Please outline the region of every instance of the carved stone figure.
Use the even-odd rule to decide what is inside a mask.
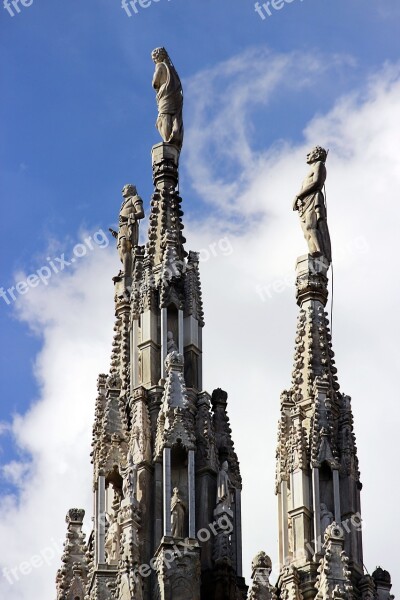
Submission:
[[[171,501],[171,526],[172,536],[175,538],[183,538],[185,535],[185,526],[186,506],[181,497],[180,496],[179,490],[176,486],[173,490],[173,495]]]
[[[303,182],[301,189],[294,201],[293,206],[293,210],[299,212],[302,229],[309,248],[309,254],[317,256],[322,255],[331,263],[331,246],[323,188],[326,180],[326,169],[325,164],[327,157],[327,151],[317,145],[307,156],[307,163],[311,165],[311,169]]]
[[[137,193],[136,187],[131,184],[127,184],[122,191],[122,195],[124,199],[120,210],[119,219],[119,228],[118,232],[111,229],[109,230],[117,240],[117,249],[123,266],[123,270],[122,274],[129,278],[132,274],[132,249],[138,246],[139,238],[139,221],[144,218],[143,200]]]
[[[116,516],[114,512],[110,514],[106,514],[107,522],[108,520],[109,525],[105,541],[105,549],[107,557],[107,564],[115,564],[118,562],[119,558],[120,534],[119,527]]]
[[[334,517],[332,513],[327,507],[324,503],[321,503],[320,508],[321,531],[321,535],[324,535],[324,533],[328,526],[332,524]]]
[[[174,339],[174,335],[173,334],[171,331],[168,331],[167,336],[167,354],[168,354],[172,352],[179,352],[179,349]]]
[[[180,79],[165,48],[156,48],[152,53],[152,58],[156,66],[152,84],[157,93],[156,97],[158,109],[158,117],[156,122],[156,126],[164,142],[170,143],[174,145],[180,150],[183,142],[183,119],[182,115],[183,105],[183,92]]]
[[[129,574],[125,573],[121,576],[121,581],[118,600],[131,600],[132,596]]]
[[[123,483],[122,490],[124,499],[130,498],[129,499],[132,504],[136,502],[137,476],[137,466],[134,461],[132,454],[129,451],[127,466],[123,469],[121,469],[121,474],[123,478]]]
[[[222,465],[218,475],[217,488],[217,505],[222,504],[226,508],[231,509],[231,492],[230,490],[231,484],[228,471],[229,471],[229,466],[227,461],[223,461]]]
[[[141,579],[139,573],[132,574],[129,565],[129,561],[125,560],[124,563],[123,572],[121,576],[119,587],[118,600],[132,600],[133,597],[136,600],[143,600],[143,591]]]

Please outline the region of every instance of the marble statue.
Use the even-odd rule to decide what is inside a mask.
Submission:
[[[331,247],[330,236],[327,221],[327,217],[325,201],[323,190],[326,179],[326,169],[325,164],[327,157],[327,151],[317,145],[307,156],[307,163],[312,167],[304,180],[300,191],[295,198],[293,205],[293,210],[299,212],[302,229],[309,248],[309,253],[314,256],[324,256],[331,264]]]
[[[331,511],[330,512],[326,505],[327,504],[321,503],[320,508],[321,531],[321,533],[322,537],[324,533],[328,526],[332,524],[334,517]]]
[[[131,184],[127,184],[122,190],[123,202],[120,210],[119,221],[119,228],[118,232],[111,229],[109,230],[117,240],[117,247],[120,259],[123,266],[123,274],[128,277],[132,275],[132,252],[133,248],[137,247],[139,242],[139,221],[144,218],[143,201],[141,197],[137,194],[137,190],[135,186]]]
[[[158,109],[158,117],[156,122],[156,126],[164,142],[175,145],[180,151],[183,141],[183,118],[182,114],[183,106],[183,92],[180,79],[165,48],[156,48],[152,53],[152,58],[155,64],[155,70],[152,83],[153,87],[156,91],[156,97]]]
[[[180,496],[179,490],[176,486],[173,490],[173,495],[171,501],[171,530],[173,538],[181,538],[185,537],[185,526],[186,506],[185,504]]]
[[[179,349],[174,339],[174,334],[170,331],[168,331],[167,336],[167,354],[169,354],[173,352],[179,352]]]
[[[124,499],[129,498],[130,502],[133,503],[136,501],[137,477],[137,466],[134,461],[132,454],[129,451],[127,466],[123,469],[121,469],[121,474],[123,478],[123,483],[122,490]]]
[[[106,513],[106,517],[109,525],[105,541],[105,548],[107,559],[107,564],[115,564],[119,559],[119,548],[120,536],[119,525],[117,521],[116,515],[113,510],[111,514]]]
[[[217,505],[222,504],[226,508],[231,509],[231,493],[230,489],[231,485],[228,470],[229,472],[229,466],[227,461],[224,461],[218,474],[217,487]]]

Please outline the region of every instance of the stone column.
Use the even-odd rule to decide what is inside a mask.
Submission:
[[[178,341],[179,353],[183,355],[184,355],[184,324],[183,311],[179,309],[178,314]]]
[[[106,562],[105,559],[105,479],[104,475],[99,475],[98,479],[97,494],[97,552],[96,552],[98,564],[103,564]]]
[[[196,521],[195,516],[196,512],[195,501],[195,454],[193,450],[188,451],[188,487],[189,509],[189,538],[193,539],[196,538]]]
[[[165,447],[163,451],[163,485],[164,507],[164,536],[172,536],[171,523],[171,448]]]
[[[341,516],[340,495],[339,469],[332,469],[333,477],[334,504],[335,522],[340,524],[342,520]]]
[[[281,487],[280,497],[281,503],[281,523],[280,525],[282,533],[282,565],[286,564],[289,553],[288,526],[288,508],[287,485],[287,480],[282,480],[280,485]]]
[[[161,462],[156,462],[155,465],[154,483],[155,487],[154,510],[155,512],[154,535],[154,546],[158,547],[163,534],[163,471]]]
[[[167,354],[167,339],[168,327],[167,318],[168,320],[167,313],[167,308],[162,308],[161,311],[161,375],[162,379],[166,379],[165,361]]]
[[[142,365],[142,379],[141,384],[147,387],[157,385],[160,378],[160,346],[158,342],[158,332],[157,315],[150,309],[141,314],[141,329],[142,339],[138,349],[141,351]]]
[[[235,546],[236,568],[236,572],[239,577],[242,577],[242,530],[241,507],[241,490],[237,489],[235,491],[235,507],[234,516]]]
[[[314,517],[314,540],[315,554],[317,555],[320,553],[322,544],[321,535],[320,510],[320,498],[319,475],[319,470],[317,467],[313,467],[312,472],[313,503]]]
[[[138,347],[139,341],[138,320],[134,319],[132,324],[131,333],[131,395],[133,394],[133,390],[139,385],[139,373],[138,369],[139,363],[139,351]]]

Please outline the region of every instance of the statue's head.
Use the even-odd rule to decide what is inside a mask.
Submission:
[[[174,495],[178,495],[179,493],[179,489],[178,487],[174,487],[173,490]]]
[[[168,58],[168,54],[165,48],[164,47],[160,47],[153,50],[151,55],[153,60],[155,64],[163,62]]]
[[[307,163],[310,164],[315,163],[313,162],[321,161],[325,163],[327,159],[327,151],[323,148],[319,146],[316,146],[308,153],[307,158]]]
[[[135,185],[131,184],[126,184],[122,190],[122,193],[123,197],[128,197],[137,195],[137,190]]]
[[[227,461],[224,461],[222,464],[222,470],[226,471],[227,473],[229,469],[229,465]]]

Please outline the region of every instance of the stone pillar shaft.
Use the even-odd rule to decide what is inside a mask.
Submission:
[[[195,454],[193,450],[190,450],[188,454],[188,487],[189,509],[189,538],[194,539],[196,536],[196,521],[195,516],[196,512],[195,501]]]
[[[314,542],[315,554],[319,554],[321,547],[321,534],[320,511],[320,497],[319,474],[319,469],[315,466],[312,471],[312,477],[313,499],[314,523]]]
[[[171,448],[165,447],[163,453],[163,475],[164,509],[164,536],[172,536],[171,521],[171,454]]]
[[[98,479],[97,498],[97,522],[98,526],[97,531],[98,536],[97,539],[97,564],[105,564],[105,478],[103,475],[99,475]]]

